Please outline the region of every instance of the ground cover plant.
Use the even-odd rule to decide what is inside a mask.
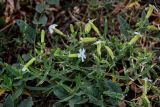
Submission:
[[[0,107],[93,107],[160,107],[160,77],[159,34],[160,36],[159,29],[159,9],[160,5],[159,1],[131,0],[59,0],[7,0],[1,0],[0,3],[0,59]]]

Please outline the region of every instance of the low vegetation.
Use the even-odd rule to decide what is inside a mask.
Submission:
[[[73,0],[68,1],[62,0],[43,0],[27,1],[19,0],[20,1],[8,0],[4,1],[2,0],[0,4],[1,11],[2,13],[0,19],[0,74],[0,107],[76,107],[144,107],[160,107],[160,78],[159,35],[159,12],[158,2],[148,2],[144,3],[143,0],[114,0],[100,0],[79,0],[76,2]]]

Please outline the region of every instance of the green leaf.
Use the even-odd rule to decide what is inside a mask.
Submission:
[[[22,33],[24,37],[28,42],[32,43],[35,41],[33,41],[35,37],[36,33],[36,30],[34,29],[25,22],[22,20],[17,19],[16,22],[16,24],[19,26],[20,30],[21,34]]]
[[[32,97],[28,97],[28,98],[23,100],[18,106],[19,107],[32,107],[33,105]]]
[[[67,97],[62,99],[63,100],[58,101],[58,103],[63,102],[69,101],[73,96],[74,98],[74,94],[72,95]]]
[[[70,107],[74,107],[74,105],[79,104],[83,104],[87,102],[88,100],[88,98],[82,98],[82,96],[75,96],[69,100],[69,105]]]
[[[54,93],[59,99],[63,99],[68,97],[69,95],[66,90],[65,90],[61,87],[57,87],[54,89]]]
[[[32,91],[38,91],[36,92],[41,91],[51,90],[54,86],[50,86],[42,87],[36,87],[26,86],[26,88]]]
[[[46,9],[50,6],[49,5],[42,3],[38,4],[37,4],[35,9],[36,9],[37,12],[41,13]]]
[[[109,55],[110,55],[113,60],[115,56],[114,56],[113,52],[110,47],[106,46],[105,45],[106,50],[107,50]]]
[[[3,81],[1,85],[3,85],[1,86],[8,89],[12,89],[12,81],[10,77],[4,76],[3,79]]]
[[[152,107],[151,104],[151,103],[147,96],[146,95],[142,97],[142,106],[145,107]]]
[[[8,64],[7,66],[6,64],[6,68],[9,73],[9,75],[16,76],[17,78],[20,74],[20,73],[17,69],[17,68],[13,66]]]
[[[105,16],[104,29],[104,34],[105,38],[108,33],[108,21],[106,16]]]
[[[121,100],[123,100],[124,99],[124,95],[123,94],[110,91],[104,91],[103,94],[107,96]]]
[[[122,17],[123,16],[118,15],[118,20],[120,24],[120,29],[121,33],[127,37],[128,35],[129,37],[129,32],[128,32],[130,29],[130,27],[126,20]]]
[[[152,68],[152,66],[148,66],[150,67],[147,67],[142,71],[138,74],[137,74],[132,78],[135,80],[140,77],[145,75],[150,72],[150,71]]]
[[[137,30],[143,32],[147,29],[143,29],[149,25],[149,21],[150,20],[146,19],[146,14],[144,9],[141,14],[141,16],[139,20],[136,24],[136,27],[138,27]]]
[[[62,51],[60,48],[57,48],[54,53],[55,58],[56,57],[60,57],[64,55],[63,49]]]
[[[101,107],[102,107],[103,103],[101,99],[100,101],[98,98],[91,95],[88,95],[89,99],[89,102]]]
[[[108,89],[109,91],[118,92],[116,93],[121,93],[122,91],[119,85],[115,83],[114,83],[110,80],[105,80],[104,82],[106,83],[104,84],[106,89]]]
[[[54,5],[58,5],[60,1],[61,0],[47,0],[47,3],[51,5],[56,4]]]
[[[43,16],[39,17],[39,19],[34,18],[34,20],[32,22],[37,25],[40,24],[45,25],[47,22],[47,18],[44,14]]]
[[[9,94],[5,100],[4,105],[4,107],[14,107],[14,102],[13,97]]]
[[[29,60],[30,58],[31,60],[31,56],[29,56],[29,54],[22,54],[22,58],[25,62]]]
[[[23,88],[19,88],[19,90],[18,88],[14,94],[13,93],[13,98],[16,99],[22,94]]]

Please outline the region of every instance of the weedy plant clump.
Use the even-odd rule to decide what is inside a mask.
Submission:
[[[120,36],[108,34],[108,21],[106,17],[103,31],[95,23],[96,19],[90,20],[87,23],[77,22],[70,24],[68,34],[65,34],[57,24],[50,25],[47,29],[43,27],[40,28],[36,38],[26,38],[28,40],[34,45],[34,49],[32,49],[26,54],[19,55],[16,63],[11,65],[3,62],[2,60],[0,63],[1,68],[0,71],[0,96],[3,96],[0,105],[6,107],[19,107],[46,106],[43,104],[48,104],[47,106],[58,107],[91,107],[89,106],[98,107],[123,107],[127,106],[134,107],[151,107],[155,105],[160,105],[159,101],[160,92],[157,83],[159,80],[159,58],[157,58],[155,52],[149,48],[143,47],[140,41],[145,38],[149,38],[147,34],[148,31],[158,30],[159,29],[149,23],[148,19],[153,11],[154,6],[150,5],[146,15],[144,11],[136,25],[136,29],[132,29],[121,14],[117,17],[120,24]],[[26,37],[26,34],[31,35],[37,33],[27,23],[22,20],[18,19],[15,25],[19,27],[21,33]],[[47,47],[47,38],[46,33],[53,37],[52,42],[51,40],[52,47]],[[41,12],[44,9],[38,9],[42,6],[39,4],[36,9]],[[47,18],[45,16],[41,18],[44,19],[42,22]],[[34,23],[38,23],[35,20]]]

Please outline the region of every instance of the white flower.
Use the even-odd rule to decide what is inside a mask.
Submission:
[[[103,41],[99,40],[94,43],[96,45],[102,43],[106,43]]]
[[[53,24],[48,27],[50,28],[48,28],[50,33],[52,34],[54,31],[54,29],[59,25],[55,24]]]
[[[152,80],[150,79],[147,78],[149,77],[146,77],[142,80],[152,82]]]
[[[142,38],[143,35],[139,32],[134,32],[135,35],[140,35]]]
[[[84,48],[79,50],[78,58],[82,58],[81,59],[83,63],[85,58],[86,60],[85,49]]]
[[[98,44],[103,42],[99,40],[94,43],[94,44]]]
[[[134,34],[139,35],[141,35],[140,32],[134,32]]]
[[[24,73],[27,69],[28,68],[24,65],[22,69],[22,70]]]

